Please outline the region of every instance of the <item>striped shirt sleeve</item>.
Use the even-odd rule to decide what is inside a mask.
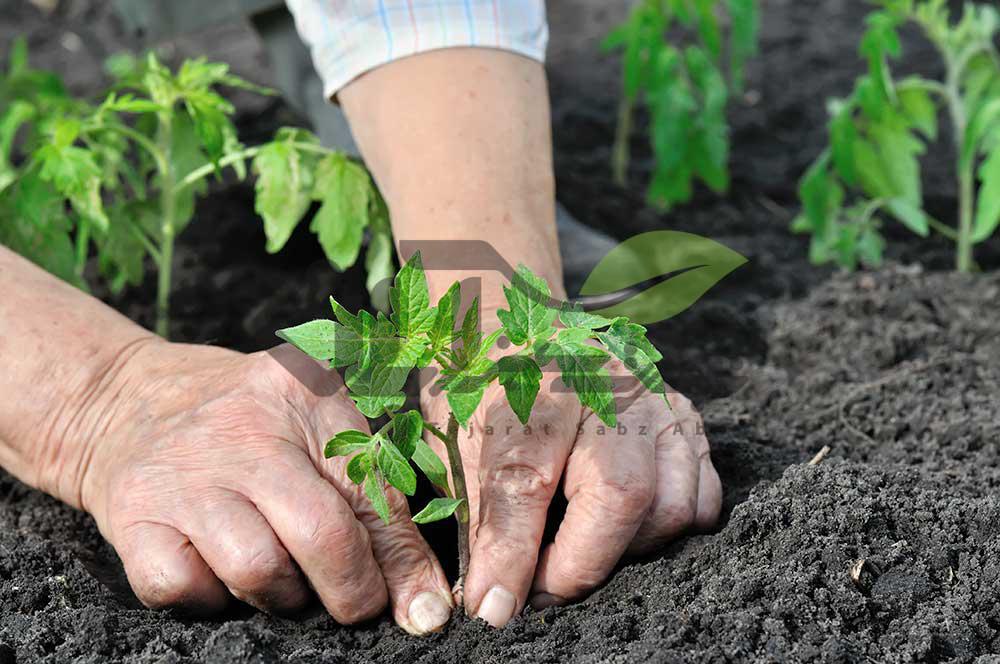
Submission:
[[[327,98],[331,98],[350,81],[367,71],[396,59],[436,49],[465,46],[496,48],[511,51],[543,62],[548,38],[544,0],[285,0],[294,17],[298,32],[311,51],[314,64],[322,80]]]

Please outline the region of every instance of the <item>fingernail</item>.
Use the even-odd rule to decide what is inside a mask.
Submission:
[[[451,614],[451,608],[443,598],[434,592],[423,592],[415,597],[411,602],[408,609],[408,618],[413,628],[423,634],[439,630],[449,621]]]
[[[496,628],[502,627],[512,618],[516,605],[516,597],[501,586],[494,586],[486,594],[480,604],[477,616]]]
[[[530,603],[533,608],[537,610],[541,610],[553,606],[561,606],[567,603],[566,599],[557,595],[546,593],[539,593],[530,598]]]

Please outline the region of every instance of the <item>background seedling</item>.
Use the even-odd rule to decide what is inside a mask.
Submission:
[[[383,520],[391,519],[383,485],[387,482],[407,495],[415,494],[417,466],[441,494],[413,517],[416,523],[429,523],[454,515],[459,525],[460,585],[468,566],[468,497],[458,441],[459,426],[466,427],[489,385],[498,380],[517,419],[528,426],[543,376],[541,368],[554,361],[565,384],[608,426],[616,426],[616,410],[611,377],[604,365],[615,355],[644,386],[666,400],[666,386],[655,364],[662,356],[646,338],[646,329],[622,317],[606,318],[552,302],[546,282],[521,265],[505,292],[509,309],[497,312],[503,327],[483,336],[479,323],[478,301],[474,301],[459,324],[460,287],[457,283],[432,307],[419,252],[400,269],[390,290],[391,316],[363,311],[354,316],[331,298],[335,320],[316,320],[277,332],[278,336],[314,358],[344,371],[345,383],[359,410],[369,418],[388,416],[390,420],[373,434],[353,430],[338,433],[325,448],[326,457],[351,456],[346,472],[364,491]],[[434,363],[440,374],[435,385],[445,392],[450,411],[444,429],[424,420],[418,411],[401,411],[404,404],[403,386],[410,372]],[[424,430],[438,438],[445,447],[451,471],[450,487],[447,469],[423,439]],[[517,350],[495,361],[489,353],[502,334]]]
[[[934,231],[956,243],[955,269],[965,272],[973,269],[973,246],[991,236],[1000,222],[1000,57],[994,44],[1000,27],[1000,14],[994,6],[967,3],[958,22],[951,21],[946,0],[879,0],[880,8],[869,15],[859,51],[868,61],[868,73],[859,78],[850,97],[830,102],[830,146],[817,159],[799,183],[803,212],[793,223],[793,231],[812,234],[810,257],[814,263],[835,262],[851,270],[859,264],[880,265],[886,243],[880,231],[885,219],[894,219],[924,238]],[[958,220],[956,228],[935,219],[924,210],[919,157],[938,134],[938,115],[943,112],[948,117],[955,150],[953,166],[958,186]],[[918,25],[936,48],[946,66],[943,82],[915,76],[896,81],[890,71],[889,60],[902,56],[898,29],[907,21]]]
[[[231,119],[235,108],[218,90],[227,87],[270,93],[229,73],[228,65],[188,59],[174,73],[151,54],[142,60],[116,55],[107,65],[116,82],[110,93],[96,106],[69,96],[55,75],[29,69],[24,42],[14,44],[6,77],[0,86],[0,196],[0,241],[65,279],[84,287],[83,272],[91,245],[96,245],[100,270],[113,291],[141,282],[147,255],[157,266],[156,332],[166,337],[169,327],[169,308],[175,240],[193,218],[196,198],[207,191],[206,180],[228,169],[242,180],[250,169],[257,176],[255,209],[263,219],[268,252],[279,252],[315,203],[320,204],[310,224],[331,264],[340,271],[352,266],[358,257],[366,227],[373,233],[367,257],[370,290],[393,275],[393,261],[387,209],[365,168],[345,155],[322,147],[313,133],[297,128],[281,128],[270,143],[247,148],[240,143]]]
[[[630,157],[629,142],[636,105],[644,101],[650,116],[650,138],[656,165],[648,189],[648,200],[663,210],[690,199],[694,181],[699,180],[718,193],[728,189],[729,131],[725,113],[730,93],[739,94],[743,88],[743,73],[746,60],[756,52],[759,19],[756,0],[641,0],[635,4],[627,20],[605,39],[604,49],[622,51],[623,92],[612,158],[615,180],[624,187]],[[728,21],[729,47],[723,45],[726,17]],[[688,44],[677,47],[672,42]]]

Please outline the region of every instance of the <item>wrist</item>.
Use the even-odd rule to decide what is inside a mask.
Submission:
[[[82,366],[76,375],[63,386],[59,407],[50,409],[34,445],[30,446],[24,460],[27,467],[27,481],[41,490],[76,508],[91,512],[94,504],[93,496],[100,485],[108,449],[124,425],[138,414],[134,407],[142,382],[146,358],[159,353],[171,345],[161,338],[143,331],[132,337],[107,346],[108,352],[95,355],[94,361]]]

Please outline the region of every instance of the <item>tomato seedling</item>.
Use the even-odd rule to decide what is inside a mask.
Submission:
[[[497,312],[503,326],[485,336],[480,332],[478,298],[470,305],[460,325],[457,320],[461,296],[458,282],[432,307],[419,252],[400,269],[390,290],[391,316],[363,311],[354,316],[331,298],[335,320],[314,320],[276,333],[310,356],[343,371],[347,390],[361,412],[370,419],[387,415],[390,420],[373,434],[352,430],[338,433],[325,447],[326,457],[349,456],[347,475],[362,488],[383,520],[390,520],[384,482],[412,496],[417,484],[415,465],[442,494],[412,518],[416,523],[429,523],[454,515],[459,524],[460,585],[468,566],[468,499],[458,439],[459,426],[466,427],[490,383],[498,380],[518,421],[527,426],[540,388],[542,368],[554,361],[566,386],[608,426],[616,426],[616,407],[611,377],[604,365],[615,355],[647,389],[666,398],[666,385],[655,364],[663,357],[647,339],[645,328],[620,317],[610,319],[552,302],[548,284],[522,265],[505,291],[509,309]],[[403,385],[412,370],[425,368],[433,362],[439,371],[435,386],[444,391],[450,410],[444,429],[424,420],[416,410],[400,412],[404,405]],[[422,438],[425,430],[443,442],[451,471],[451,486],[445,466]],[[516,350],[494,361],[490,352],[502,334]]]
[[[694,181],[699,180],[718,193],[729,189],[729,130],[725,114],[729,95],[742,92],[745,61],[757,50],[759,16],[756,0],[641,0],[634,5],[628,18],[605,39],[603,49],[623,51],[623,93],[612,156],[612,167],[616,181],[624,187],[630,158],[629,142],[636,105],[643,100],[650,114],[650,139],[656,164],[648,190],[649,202],[663,209],[691,199]],[[729,20],[729,45],[724,47],[724,28],[720,19],[724,14]],[[677,47],[668,41],[668,35],[690,44]],[[726,79],[726,53],[728,57],[728,85]]]
[[[315,202],[320,204],[310,224],[332,266],[342,271],[358,259],[365,227],[373,234],[366,259],[371,289],[394,272],[387,209],[365,168],[344,154],[323,148],[314,134],[299,128],[281,128],[271,142],[249,148],[240,143],[231,118],[236,109],[219,91],[220,87],[241,88],[270,95],[270,91],[231,75],[226,64],[188,59],[173,73],[151,53],[142,61],[121,54],[108,61],[115,83],[111,91],[98,106],[68,96],[56,76],[29,69],[23,41],[15,45],[0,95],[11,99],[0,117],[0,240],[60,276],[84,286],[82,276],[90,245],[96,244],[100,270],[114,291],[142,281],[146,256],[157,266],[156,332],[167,336],[175,240],[194,216],[196,197],[207,190],[206,180],[228,168],[241,180],[250,169],[257,176],[255,210],[263,219],[268,252],[279,252]],[[19,160],[11,156],[16,144],[26,152]],[[23,130],[21,142],[14,139]]]
[[[811,260],[816,263],[835,262],[851,270],[860,263],[876,267],[881,263],[886,242],[880,231],[885,218],[894,219],[923,238],[933,231],[956,243],[956,269],[965,273],[973,268],[973,246],[991,236],[1000,222],[1000,56],[994,43],[1000,30],[1000,14],[993,5],[966,3],[961,19],[952,23],[946,0],[879,0],[880,8],[869,15],[859,50],[868,63],[867,74],[859,78],[849,98],[830,101],[829,147],[818,157],[799,183],[803,211],[792,224],[793,231],[811,234]],[[958,186],[958,227],[938,221],[924,210],[919,157],[938,136],[938,115],[946,113],[955,149],[953,166]],[[888,63],[902,54],[898,30],[905,22],[918,25],[943,59],[945,74],[943,82],[915,76],[896,81]]]

